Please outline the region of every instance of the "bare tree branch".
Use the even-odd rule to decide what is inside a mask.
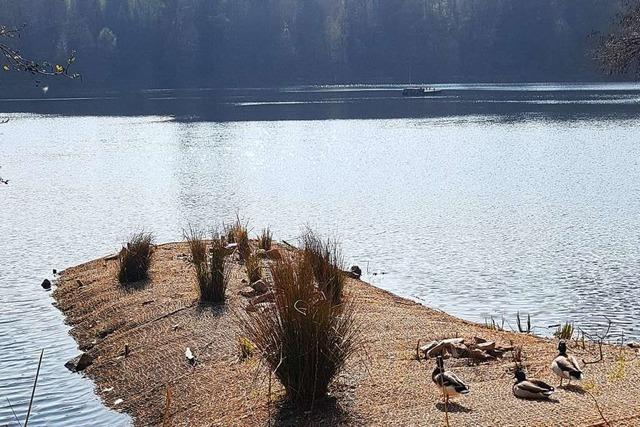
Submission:
[[[598,344],[599,350],[599,359],[591,361],[588,361],[584,359],[582,360],[584,365],[599,363],[604,360],[603,345],[606,341],[610,334],[613,323],[609,317],[604,316],[607,320],[608,324],[606,329],[603,333],[599,334],[595,334],[595,336],[590,335],[585,332],[581,330],[583,337],[586,336],[589,340],[594,342]]]
[[[4,59],[0,65],[2,70],[6,72],[25,72],[33,75],[54,76],[59,76],[72,79],[81,78],[81,74],[70,72],[71,67],[75,62],[75,51],[67,58],[65,65],[57,63],[55,65],[45,61],[40,62],[23,57],[19,51],[3,41],[4,40],[11,41],[19,38],[24,25],[20,28],[11,28],[4,25],[0,25],[0,60]],[[0,177],[0,185],[9,183],[9,181]],[[0,123],[5,123],[9,120],[4,121],[0,121]]]
[[[65,64],[54,64],[44,61],[40,62],[23,57],[19,51],[8,44],[4,42],[0,42],[0,58],[4,58],[4,64],[2,64],[2,70],[6,72],[12,71],[25,72],[35,75],[56,76],[61,76],[73,79],[78,78],[82,78],[80,74],[70,72],[71,67],[75,61],[75,51],[68,57]],[[20,28],[11,28],[0,24],[0,39],[8,39],[6,40],[18,39],[24,26]]]

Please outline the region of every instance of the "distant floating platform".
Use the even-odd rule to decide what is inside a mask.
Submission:
[[[443,90],[432,88],[427,88],[421,87],[419,88],[406,88],[402,90],[402,95],[406,97],[421,97],[430,96],[441,93]]]

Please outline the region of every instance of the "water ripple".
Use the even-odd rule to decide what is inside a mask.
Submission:
[[[511,118],[491,115],[426,119],[181,123],[153,117],[61,117],[15,114],[0,130],[3,176],[11,178],[11,185],[0,187],[0,244],[4,250],[0,281],[0,425],[14,419],[4,397],[8,397],[19,416],[24,418],[40,348],[46,349],[33,417],[33,425],[127,425],[128,418],[104,408],[94,394],[92,383],[66,371],[62,364],[78,352],[61,316],[39,284],[50,272],[115,251],[131,231],[143,228],[154,231],[161,242],[179,239],[186,224],[208,227],[232,218],[237,208],[258,229],[269,224],[279,238],[294,239],[305,223],[343,238],[348,262],[360,265],[374,284],[471,320],[482,321],[491,315],[515,323],[515,312],[530,313],[537,328],[569,320],[590,331],[605,327],[607,315],[629,337],[640,338],[640,286],[640,224],[638,120],[582,115],[555,121],[550,116],[522,115]]]

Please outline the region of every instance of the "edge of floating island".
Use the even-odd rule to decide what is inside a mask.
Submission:
[[[81,351],[86,352],[82,374],[94,381],[96,392],[107,406],[131,415],[137,425],[162,425],[163,421],[193,425],[267,425],[269,419],[286,424],[313,422],[326,425],[344,424],[399,425],[441,425],[444,421],[444,408],[431,378],[435,360],[417,360],[418,344],[456,337],[468,343],[485,340],[502,347],[523,346],[524,362],[530,375],[556,385],[560,383],[548,367],[556,354],[557,341],[524,334],[498,331],[460,319],[400,297],[353,278],[347,279],[345,291],[359,306],[357,317],[363,327],[365,349],[352,359],[331,386],[328,399],[317,403],[314,413],[298,413],[289,405],[282,403],[283,390],[274,378],[270,387],[263,368],[256,356],[243,360],[239,358],[239,315],[249,304],[246,274],[238,261],[233,260],[226,306],[214,308],[199,305],[195,279],[187,254],[189,250],[187,243],[167,243],[155,247],[149,280],[134,287],[123,287],[117,280],[117,260],[114,256],[102,258],[65,270],[60,276],[53,295]],[[586,378],[580,387],[556,390],[555,403],[519,400],[512,395],[513,362],[511,353],[473,365],[467,358],[449,358],[445,366],[469,383],[471,393],[447,405],[450,425],[597,425],[603,421],[594,399],[607,420],[615,425],[638,425],[640,421],[640,361],[635,349],[604,346],[604,361],[584,367]],[[578,359],[594,360],[599,358],[598,345],[587,343],[584,350],[581,345],[569,347]],[[187,346],[198,360],[194,366],[184,358]],[[277,246],[278,251],[292,251],[289,247]]]

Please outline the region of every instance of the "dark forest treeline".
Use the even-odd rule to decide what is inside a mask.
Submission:
[[[0,0],[0,23],[15,26],[27,24],[19,43],[24,53],[37,57],[65,58],[73,48],[78,52],[77,71],[83,72],[86,80],[98,85],[107,82],[149,87],[168,86],[248,86],[311,83],[391,82],[591,80],[598,77],[597,65],[590,57],[590,33],[595,30],[606,30],[618,7],[617,1],[604,0],[18,0]]]

